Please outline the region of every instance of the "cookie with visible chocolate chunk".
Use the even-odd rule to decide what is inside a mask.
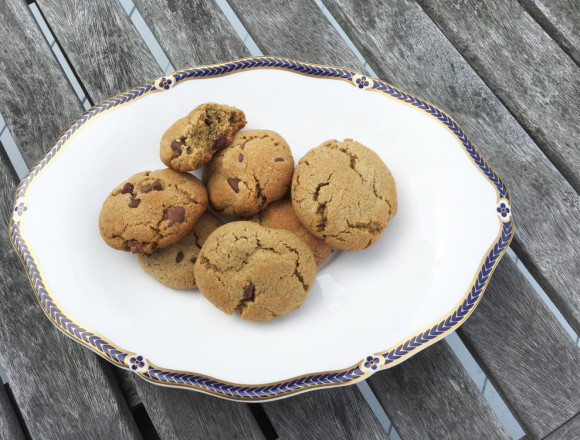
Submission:
[[[170,168],[183,172],[196,170],[211,159],[215,152],[223,148],[231,142],[234,134],[246,125],[246,120],[244,112],[234,107],[215,103],[205,103],[193,109],[186,117],[180,119],[165,131],[161,139],[160,156],[163,163]]]
[[[312,234],[321,238],[327,243],[341,249],[355,251],[367,248],[377,241],[388,222],[397,213],[397,200],[395,180],[387,166],[375,152],[350,138],[343,141],[329,140],[314,148],[301,158],[294,173],[292,184],[292,202],[294,210],[299,220]]]
[[[265,130],[246,130],[237,134],[230,145],[218,152],[206,166],[203,173],[203,180],[206,185],[211,206],[221,215],[249,217],[266,208],[268,204],[284,197],[290,187],[292,177],[294,169],[294,160],[289,146],[282,136],[273,131]]]
[[[256,321],[268,321],[300,307],[304,301],[315,280],[316,272],[316,265],[314,257],[309,247],[293,233],[282,229],[271,229],[249,221],[240,221],[227,224],[214,231],[208,238],[202,248],[194,267],[196,281],[199,289],[208,300],[218,308],[228,314],[237,311],[241,319]]]
[[[194,274],[193,268],[199,253],[208,236],[216,229],[222,225],[221,221],[211,212],[206,211],[196,223],[192,230],[179,241],[172,245],[158,250],[151,254],[142,254],[138,255],[139,262],[143,270],[149,275],[164,285],[171,288],[178,289],[193,289],[197,287]]]
[[[299,221],[293,209],[291,200],[287,199],[283,199],[272,204],[252,218],[251,220],[269,228],[282,229],[288,230],[296,235],[306,243],[311,249],[314,255],[317,266],[325,261],[332,251],[332,246],[326,243],[321,239],[311,234]]]
[[[177,242],[189,232],[207,208],[207,193],[202,183],[193,175],[168,169],[142,172],[131,177],[112,191],[103,204],[99,219],[99,227],[101,235],[106,243],[115,249],[137,253],[149,253]]]

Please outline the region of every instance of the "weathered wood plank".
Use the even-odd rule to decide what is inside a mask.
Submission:
[[[522,274],[516,271],[515,263],[506,257],[496,269],[484,298],[474,313],[457,332],[493,384],[525,431],[530,437],[541,438],[554,430],[580,411],[580,349],[565,331],[543,301],[536,295],[531,295],[532,287]]]
[[[452,8],[446,0],[416,0],[478,74],[494,92],[576,190],[580,193],[580,124],[580,109],[574,103],[574,97],[580,96],[580,69],[543,30],[516,0],[497,0],[489,2],[481,2],[474,0],[463,0],[455,2]]]
[[[228,61],[238,58],[249,56],[250,53],[216,3],[199,0],[184,2],[172,0],[136,0],[134,3],[163,49],[175,69],[190,67]]]
[[[38,304],[22,265],[10,241],[6,225],[12,210],[14,189],[18,181],[2,149],[0,156],[0,222],[2,229],[0,236],[0,360],[7,374],[15,400],[32,438],[71,438],[83,433],[103,438],[141,438],[127,406],[110,374],[110,366],[105,368],[98,357],[67,338],[55,328],[45,316]],[[11,43],[0,45],[0,74],[4,79],[0,84],[0,110],[28,165],[33,164],[82,108],[33,18],[25,2],[10,2],[2,0],[0,4],[0,41]]]
[[[325,4],[379,77],[444,109],[463,127],[485,158],[505,181],[511,193],[516,223],[515,236],[512,246],[534,277],[550,296],[576,332],[580,332],[580,272],[580,207],[580,197],[559,173],[529,136],[418,5],[412,1],[398,0],[391,2],[370,1],[363,4],[349,0],[325,0]]]
[[[580,3],[576,0],[519,0],[521,4],[542,27],[579,66],[580,64]]]
[[[38,0],[37,4],[55,36],[55,38],[66,54],[81,83],[86,89],[89,99],[97,103],[164,74],[119,2],[115,0],[92,1],[88,0]]]
[[[0,439],[23,440],[25,437],[14,410],[9,399],[4,385],[0,382]]]
[[[371,439],[389,439],[387,434],[371,411],[358,388],[354,386],[348,386],[333,389],[313,391],[277,401],[267,402],[263,404],[265,410],[280,438],[305,439],[342,438]]]
[[[442,341],[422,351],[402,364],[371,376],[367,381],[395,428],[402,438],[467,438],[504,439],[511,438],[501,423],[446,342]]]
[[[235,0],[228,2],[256,43],[265,55],[280,56],[294,58],[302,61],[348,68],[367,73],[363,66],[355,55],[314,2],[305,0],[288,2],[284,0],[275,0],[271,1],[261,0],[246,1],[242,0]]]
[[[545,440],[563,440],[576,439],[580,438],[580,414],[577,415],[553,432],[546,437],[545,436]]]
[[[0,74],[3,79],[0,83],[0,111],[27,164],[33,164],[54,141],[56,136],[68,126],[83,110],[70,84],[66,78],[26,5],[20,1],[0,0],[0,42]]]
[[[163,439],[201,439],[216,438],[263,439],[262,431],[250,411],[248,404],[223,400],[218,398],[189,390],[178,389],[163,387],[149,383],[135,376],[133,380],[159,435]]]

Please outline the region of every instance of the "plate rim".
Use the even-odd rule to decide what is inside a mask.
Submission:
[[[307,63],[287,58],[261,56],[244,58],[224,63],[182,69],[148,82],[101,102],[83,113],[63,132],[49,150],[26,174],[16,189],[9,230],[11,240],[25,268],[40,305],[53,324],[66,335],[118,366],[134,372],[143,379],[159,385],[191,389],[231,400],[246,401],[271,400],[325,387],[349,385],[368,378],[374,373],[397,365],[457,329],[473,311],[481,299],[493,272],[513,239],[514,227],[509,191],[503,181],[487,163],[460,126],[444,112],[430,103],[405,92],[379,79],[373,78],[350,69]],[[304,374],[291,378],[263,384],[244,385],[225,381],[206,375],[160,367],[150,362],[141,355],[118,347],[106,338],[68,316],[51,294],[33,252],[19,226],[26,212],[27,191],[30,185],[52,161],[81,127],[95,117],[152,93],[163,92],[184,81],[203,78],[223,76],[256,69],[271,69],[284,70],[314,78],[335,79],[345,81],[360,89],[379,93],[422,111],[443,124],[455,137],[475,166],[495,189],[497,198],[496,209],[501,223],[498,234],[480,261],[479,268],[462,299],[442,318],[385,350],[367,355],[360,361],[344,369]]]

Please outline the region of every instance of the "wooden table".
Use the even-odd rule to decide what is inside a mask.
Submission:
[[[510,189],[517,231],[511,247],[575,331],[580,334],[580,189],[580,3],[576,0],[400,0],[388,1],[322,0],[328,11],[369,64],[363,65],[319,6],[313,0],[229,0],[229,4],[262,53],[350,68],[368,74],[371,68],[380,78],[436,104],[455,117]],[[251,404],[228,401],[190,391],[162,388],[134,378],[64,336],[45,318],[5,229],[0,236],[0,366],[7,372],[8,384],[0,387],[0,438],[10,438],[249,438],[389,438],[356,386],[315,391],[279,401]],[[580,350],[511,258],[503,258],[479,306],[457,333],[513,413],[529,438],[580,439]],[[28,167],[32,166],[84,108],[23,0],[0,0],[0,111]],[[507,431],[444,340],[398,366],[370,377],[368,384],[402,438],[507,438]],[[91,105],[164,74],[118,0],[35,0]],[[135,0],[135,5],[175,68],[217,63],[251,55],[215,1]],[[4,224],[8,223],[17,176],[2,147],[0,151],[0,211]]]

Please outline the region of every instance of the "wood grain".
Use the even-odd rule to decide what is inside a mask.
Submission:
[[[276,401],[264,402],[263,407],[280,438],[305,439],[341,438],[355,439],[388,439],[387,434],[371,411],[358,388],[353,386],[330,389],[317,390]]]
[[[324,15],[318,6],[312,1],[303,0],[288,2],[284,0],[234,0],[228,2],[264,55],[278,56],[293,58],[301,61],[344,67],[367,73],[362,64]]]
[[[244,439],[263,439],[263,434],[249,408],[248,404],[238,402],[228,401],[190,390],[177,389],[159,386],[147,382],[139,378],[134,377],[138,391],[161,439],[207,439],[211,438]]]
[[[506,403],[527,434],[532,438],[542,438],[564,423],[580,411],[580,349],[565,331],[543,301],[536,295],[531,295],[532,287],[522,274],[518,272],[512,260],[505,257],[494,273],[485,296],[474,313],[457,332]]]
[[[24,440],[25,437],[17,417],[9,399],[4,385],[0,382],[0,439],[20,440]]]
[[[416,0],[463,56],[510,111],[575,189],[580,193],[580,123],[580,108],[575,103],[575,97],[580,96],[580,69],[544,31],[516,0],[496,0],[485,2],[474,0],[462,0],[454,2],[454,6],[449,8],[449,2],[444,0]]]
[[[325,0],[325,4],[379,77],[442,108],[462,126],[485,158],[505,181],[511,193],[515,224],[515,237],[512,246],[534,277],[548,294],[574,329],[580,334],[580,222],[580,198],[509,112],[418,5],[412,1],[396,0],[390,2],[370,1],[363,4],[352,0]]]
[[[580,439],[580,414],[577,415],[553,432],[546,437],[545,436],[545,440],[559,440]]]
[[[112,377],[110,367],[103,364],[95,354],[81,347],[58,331],[46,317],[39,306],[19,258],[10,241],[7,226],[13,205],[13,194],[18,181],[2,149],[0,161],[0,266],[0,362],[5,370],[16,402],[31,436],[35,438],[72,438],[80,434],[104,438],[140,438],[135,422]],[[82,109],[78,100],[40,31],[25,2],[10,2],[2,0],[0,4],[0,41],[11,42],[0,46],[0,74],[4,79],[0,84],[0,110],[28,166],[32,165]]]
[[[580,3],[576,0],[519,0],[521,4],[526,10],[574,61],[578,65],[580,65]]]
[[[57,40],[70,62],[89,98],[94,104],[162,75],[162,71],[121,5],[119,1],[113,0],[92,1],[88,0],[40,0],[36,2]]]
[[[196,0],[186,2],[173,0],[136,0],[134,3],[163,49],[175,69],[218,63],[249,56],[250,53],[216,3],[212,1]]]
[[[463,438],[508,439],[510,436],[445,341],[441,341],[417,354],[402,364],[371,376],[367,381],[401,438]]]
[[[71,86],[45,40],[28,7],[21,1],[0,0],[0,46],[0,112],[27,164],[33,164],[56,139],[57,135],[65,129],[83,110]]]

